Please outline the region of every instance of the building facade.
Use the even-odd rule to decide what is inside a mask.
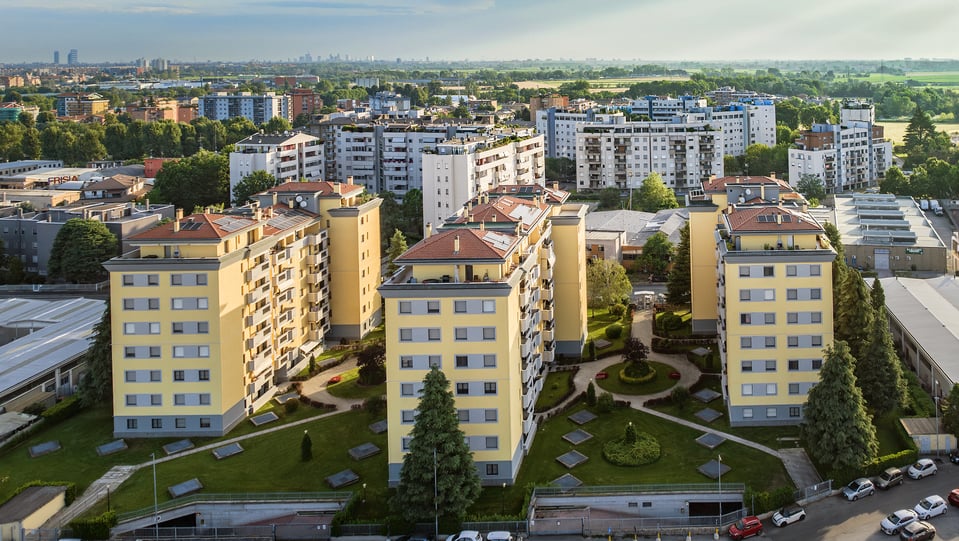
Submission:
[[[804,174],[819,177],[823,182],[827,193],[841,193],[876,186],[892,165],[892,143],[884,138],[884,127],[875,124],[875,111],[872,103],[850,100],[842,105],[840,124],[814,124],[810,130],[802,132],[794,147],[789,149],[789,180],[795,185]]]
[[[543,134],[546,148],[546,157],[553,158],[564,158],[576,161],[576,140],[579,126],[586,122],[602,124],[625,124],[626,118],[621,112],[601,113],[589,108],[585,111],[550,108],[537,110],[533,117],[536,123],[536,129],[538,133]]]
[[[628,122],[614,125],[584,124],[579,126],[576,138],[576,176],[578,189],[618,188],[622,190],[640,187],[644,179],[652,172],[660,173],[666,186],[681,194],[694,190],[710,178],[723,175],[723,162],[724,132],[705,122]]]
[[[545,184],[545,165],[544,140],[542,135],[534,135],[531,130],[494,131],[485,136],[447,141],[437,145],[434,152],[427,152],[422,155],[423,165],[423,221],[440,224],[457,211],[468,201],[477,195],[503,184]]]
[[[56,96],[55,106],[58,117],[84,117],[103,114],[109,109],[109,100],[96,93],[63,93]]]
[[[395,261],[402,267],[379,288],[391,323],[386,338],[389,439],[389,482],[392,487],[398,482],[425,375],[433,366],[443,371],[451,384],[459,419],[484,485],[512,484],[536,434],[540,417],[533,410],[548,368],[559,354],[580,355],[586,336],[585,271],[583,258],[585,206],[564,204],[566,193],[537,187],[519,195],[482,193],[435,233],[430,233]]]
[[[294,120],[300,115],[303,114],[310,116],[320,113],[323,107],[323,101],[319,94],[310,89],[302,88],[295,88],[289,91],[290,104],[291,108],[291,115]]]
[[[271,398],[288,375],[306,366],[310,355],[323,350],[325,338],[360,338],[380,323],[380,301],[375,287],[379,282],[379,199],[364,198],[362,187],[334,183],[286,183],[256,196],[256,203],[220,214],[205,213],[176,219],[129,239],[133,250],[103,264],[110,271],[113,344],[114,434],[118,437],[222,436]],[[337,281],[337,295],[330,295],[330,282]]]
[[[323,169],[323,151],[319,139],[310,135],[301,133],[267,134],[257,133],[234,144],[234,151],[230,153],[230,193],[232,198],[233,190],[242,179],[255,171],[264,171],[272,175],[280,184],[301,179],[321,180]]]
[[[803,418],[803,408],[809,391],[818,381],[825,348],[833,344],[832,264],[835,254],[821,225],[807,211],[804,200],[784,182],[766,177],[728,177],[704,183],[704,194],[689,200],[692,288],[693,331],[701,334],[717,334],[723,373],[723,393],[732,426],[799,424]]]
[[[212,119],[223,121],[236,117],[245,117],[258,126],[277,116],[292,122],[290,102],[289,97],[270,92],[260,95],[254,95],[249,92],[241,92],[232,94],[224,92],[217,92],[199,98],[198,115]]]

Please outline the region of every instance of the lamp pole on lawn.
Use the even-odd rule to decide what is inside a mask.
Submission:
[[[156,464],[155,453],[151,453],[152,470],[153,478],[154,512],[155,534],[156,538],[159,539],[159,525],[158,502],[157,491],[156,468]]]
[[[940,456],[940,438],[939,415],[939,405],[938,384],[938,380],[934,378],[934,384],[933,397],[935,402],[936,426],[936,457]]]

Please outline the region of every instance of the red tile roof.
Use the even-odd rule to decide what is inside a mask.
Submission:
[[[254,217],[240,214],[228,214],[204,213],[191,215],[179,220],[180,226],[179,231],[174,232],[174,222],[168,222],[128,238],[131,242],[154,240],[220,240],[252,226],[257,223]],[[263,235],[272,235],[301,224],[305,221],[313,219],[315,214],[298,209],[290,209],[282,204],[271,207],[273,213],[271,217],[263,216],[261,222],[264,226]]]
[[[519,196],[523,196],[528,194],[539,195],[545,195],[549,202],[558,203],[564,202],[569,197],[569,193],[563,190],[550,188],[537,184],[501,184],[496,187],[488,190],[490,194],[511,194]]]
[[[798,210],[776,206],[752,207],[740,207],[736,206],[732,213],[724,213],[725,219],[732,232],[770,232],[787,231],[806,232],[822,231],[822,227],[808,214]]]
[[[703,183],[703,190],[708,193],[725,192],[727,184],[760,185],[763,184],[774,184],[780,186],[781,190],[791,192],[795,190],[785,180],[762,176],[727,176],[725,177],[711,179]]]
[[[447,230],[442,230],[417,243],[395,261],[402,263],[429,260],[477,260],[504,259],[516,244],[518,240],[516,236],[495,231],[480,229],[455,228]],[[458,238],[459,250],[454,251]]]
[[[338,185],[341,191],[341,195],[347,195],[365,189],[362,185],[324,181],[304,182],[291,181],[281,184],[269,189],[264,193],[314,193],[319,192],[324,196],[334,195],[334,186]]]
[[[471,208],[468,206],[462,210],[462,214],[452,223],[479,223],[483,222],[510,223],[522,223],[527,227],[548,211],[548,205],[529,199],[525,199],[507,195],[503,195],[492,199],[488,202],[477,204],[475,198]]]

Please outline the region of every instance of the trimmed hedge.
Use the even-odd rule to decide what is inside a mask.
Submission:
[[[118,524],[117,515],[115,511],[108,511],[98,516],[87,518],[79,518],[70,522],[69,526],[75,536],[84,540],[105,540],[110,538],[111,534],[111,528]]]
[[[743,495],[743,501],[754,506],[750,511],[753,515],[757,515],[772,511],[791,503],[795,502],[794,491],[789,487],[781,487],[775,490],[771,493],[766,491],[756,491],[747,486]]]
[[[918,460],[918,449],[908,449],[879,457],[867,463],[862,469],[852,469],[834,470],[830,472],[830,475],[840,487],[859,477],[870,477],[880,475],[886,468],[893,467],[901,467],[913,463]]]
[[[646,374],[639,376],[631,376],[627,373],[631,371],[631,363],[625,366],[619,373],[619,377],[622,382],[628,384],[642,384],[654,380],[658,375],[656,371],[646,363],[642,363],[647,367],[648,372]]]
[[[72,417],[79,413],[83,408],[77,396],[74,395],[64,399],[53,406],[45,410],[40,416],[50,424],[55,424]]]
[[[617,323],[613,323],[605,328],[604,332],[606,337],[613,340],[617,339],[621,337],[623,332],[623,326]]]
[[[626,437],[606,442],[603,447],[603,457],[613,465],[634,467],[652,463],[658,460],[661,455],[661,446],[656,438],[646,432],[638,432],[635,443],[628,443]]]

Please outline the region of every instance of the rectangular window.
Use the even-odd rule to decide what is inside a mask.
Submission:
[[[468,332],[466,328],[455,328],[454,332],[454,336],[455,340],[459,341],[463,341],[467,340]]]
[[[204,321],[200,321],[202,322],[197,322],[197,332],[200,334],[208,334],[209,332],[209,323]]]
[[[147,276],[147,281],[149,286],[158,286],[159,284],[159,275],[155,274],[151,274]]]
[[[201,417],[199,421],[200,428],[210,428],[211,424],[211,418],[209,418]]]
[[[773,371],[771,372],[775,372],[777,363],[775,360],[768,360],[766,361],[765,362],[765,370],[768,372]]]
[[[137,419],[127,419],[126,423],[127,427],[127,429],[132,430],[136,430],[137,428]]]
[[[742,384],[742,395],[747,396],[752,396],[753,394],[753,388],[752,384]]]
[[[751,299],[751,294],[750,290],[746,289],[748,290],[740,290],[740,301],[750,301]]]
[[[125,382],[136,382],[136,372],[134,371],[125,371]]]
[[[159,370],[151,370],[150,373],[150,381],[153,382],[160,382],[161,380],[161,371]]]
[[[411,383],[404,383],[402,384],[401,385],[401,395],[404,396],[413,396],[413,384]]]
[[[457,410],[458,420],[460,423],[468,423],[470,419],[470,414],[468,409],[461,409]]]
[[[436,368],[441,368],[441,355],[430,355],[428,358],[429,367],[431,368],[435,367]]]
[[[203,393],[199,395],[199,401],[200,405],[210,405],[211,398],[210,394],[206,393]]]
[[[178,286],[182,285],[182,274],[172,274],[171,277],[171,285],[176,286]]]
[[[401,416],[402,414],[402,423],[413,423],[415,419],[414,410],[403,410]]]
[[[174,404],[178,406],[180,406],[185,405],[186,401],[185,398],[186,394],[174,394]]]
[[[798,290],[794,289],[787,289],[787,300],[796,300],[798,297]]]
[[[798,313],[794,312],[791,312],[787,313],[787,323],[790,324],[797,324],[798,322]]]
[[[469,394],[469,384],[465,382],[458,382],[456,385],[456,391],[457,395],[465,395]]]
[[[467,313],[467,304],[465,300],[455,300],[454,303],[454,313]]]
[[[399,331],[399,337],[400,341],[412,341],[412,329],[406,328],[401,328]]]
[[[797,383],[789,383],[788,390],[789,394],[792,395],[798,395],[800,392],[799,384]]]
[[[185,429],[186,427],[186,419],[184,418],[176,418],[175,421],[175,428],[180,429]]]
[[[742,277],[749,277],[750,275],[750,269],[748,266],[742,265],[739,268],[739,276]]]
[[[751,349],[752,347],[752,337],[744,336],[746,337],[741,337],[741,349]]]
[[[399,314],[410,314],[412,311],[412,305],[411,301],[399,301]]]
[[[497,410],[495,409],[485,409],[485,418],[486,422],[496,422],[498,417]]]
[[[818,324],[822,322],[822,313],[820,312],[812,312],[811,315],[811,323],[816,324]]]
[[[796,276],[797,274],[797,266],[795,265],[787,265],[786,268],[786,275],[789,276]]]
[[[128,299],[123,299],[123,304],[124,310],[135,310],[135,301],[134,299],[126,298]]]
[[[184,329],[183,323],[181,322],[173,322],[172,325],[172,333],[175,334],[182,334]]]
[[[482,309],[483,313],[495,313],[495,300],[483,300],[482,305]]]
[[[162,398],[160,394],[151,394],[150,397],[151,405],[154,406],[161,406],[162,404]]]
[[[498,449],[498,436],[487,436],[485,439],[485,449]]]
[[[789,410],[789,416],[793,418],[797,418],[800,417],[800,407],[790,407]]]
[[[210,377],[210,371],[206,369],[202,369],[198,371],[198,379],[201,381],[209,381]]]
[[[160,348],[161,350],[160,346],[150,346],[149,350],[149,354],[151,358],[159,358],[161,355]]]
[[[816,264],[809,266],[810,275],[813,276],[820,276],[821,274],[821,269],[820,265]]]
[[[766,384],[766,395],[770,395],[774,396],[778,394],[778,390],[777,385],[776,383],[768,383],[770,384]]]
[[[749,313],[742,313],[741,316],[741,324],[746,325],[747,325],[751,324],[751,314]]]
[[[182,370],[174,370],[173,373],[173,377],[174,381],[184,381],[185,377],[184,371]]]
[[[400,366],[405,369],[409,369],[413,368],[413,358],[410,356],[401,356],[400,361]]]
[[[459,368],[464,368],[468,367],[468,356],[464,355],[457,355],[455,359],[456,367]]]
[[[799,337],[797,336],[788,336],[787,339],[787,346],[791,348],[793,348],[798,347],[799,343]]]
[[[777,409],[775,408],[767,408],[766,413],[767,418],[773,418],[777,417]]]
[[[201,297],[197,298],[197,309],[201,309],[204,310],[208,309],[208,298],[204,297]]]
[[[148,309],[151,310],[159,310],[160,300],[157,298],[149,298],[148,301]]]
[[[816,359],[812,360],[812,369],[815,370],[820,370],[822,366],[822,360],[820,359]]]
[[[789,360],[788,363],[788,370],[791,371],[798,371],[799,369],[799,361],[797,360]]]
[[[496,327],[483,327],[483,340],[495,340],[496,336]]]
[[[768,348],[775,348],[776,346],[776,337],[774,336],[769,336],[765,337],[765,347]]]
[[[486,475],[489,476],[497,476],[499,475],[498,468],[498,464],[487,464],[486,467]]]
[[[440,314],[440,301],[427,301],[427,313],[432,314]]]
[[[775,324],[775,313],[765,313],[764,316],[764,320],[765,324],[770,325]]]
[[[196,284],[199,285],[204,286],[208,284],[207,278],[207,274],[203,273],[201,273],[196,275]]]
[[[741,361],[741,371],[744,372],[752,372],[752,365],[753,367],[752,361]]]
[[[123,285],[126,286],[133,286],[134,284],[134,276],[132,275],[123,275]]]
[[[484,357],[484,368],[496,368],[496,358],[495,354],[485,354]]]
[[[742,411],[742,417],[747,419],[753,417],[753,409],[751,408],[744,408]]]
[[[487,394],[496,394],[497,392],[497,386],[496,382],[485,382],[484,385],[484,393]]]
[[[821,299],[821,289],[819,288],[814,288],[810,290],[810,298],[814,300],[818,300]]]
[[[773,277],[774,275],[774,267],[772,266],[764,266],[763,269],[763,276],[766,277]]]
[[[151,425],[152,429],[162,429],[162,419],[160,418],[152,418],[151,421]]]
[[[437,341],[441,340],[441,334],[439,328],[429,328],[428,331],[428,341]]]
[[[811,342],[813,347],[821,347],[822,345],[822,336],[820,335],[815,335],[811,337]]]
[[[135,358],[136,356],[136,348],[131,346],[126,346],[128,347],[124,347],[124,357],[127,358]]]

